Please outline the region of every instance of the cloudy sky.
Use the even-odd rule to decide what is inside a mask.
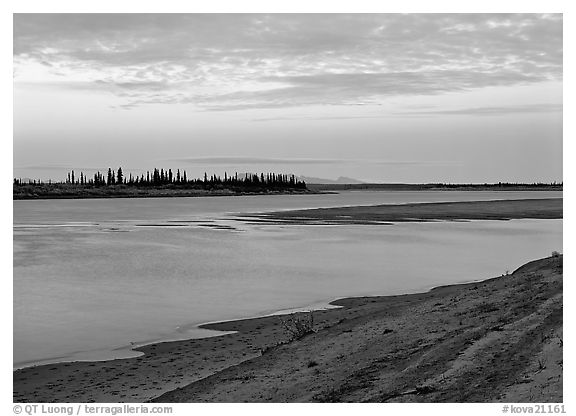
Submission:
[[[183,168],[192,174],[272,170],[326,178],[344,176],[375,182],[433,182],[562,181],[562,15],[428,14],[275,14],[271,15],[221,14],[65,14],[17,14],[14,18],[14,176],[63,180],[68,169],[91,171],[111,166],[134,172],[155,167]]]

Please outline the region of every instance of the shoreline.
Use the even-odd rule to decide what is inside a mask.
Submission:
[[[74,360],[72,357],[92,352],[90,351],[76,351],[67,356],[48,358],[40,360],[26,362],[30,364],[17,365],[13,365],[13,372],[48,365],[65,364],[77,362],[101,362],[112,361],[116,359],[126,359],[137,358],[144,354],[133,355],[129,353],[139,353],[136,349],[162,343],[166,343],[198,339],[198,340],[226,335],[239,331],[229,331],[217,329],[211,329],[210,327],[225,324],[257,319],[272,317],[280,317],[295,314],[337,309],[343,307],[337,303],[341,301],[345,302],[349,300],[368,298],[382,298],[396,296],[405,296],[428,293],[438,288],[448,287],[483,282],[484,279],[475,279],[444,285],[435,285],[428,287],[411,290],[394,294],[372,294],[336,297],[331,300],[323,300],[302,306],[280,309],[273,312],[263,312],[259,314],[243,317],[234,317],[227,319],[203,322],[198,324],[186,324],[187,330],[203,330],[215,333],[213,335],[209,335],[197,337],[183,337],[179,339],[169,336],[155,340],[136,342],[132,345],[125,345],[107,349],[103,351],[110,353],[114,351],[126,351],[128,355],[105,359],[90,359]]]
[[[148,341],[137,342],[132,345],[125,345],[103,350],[108,353],[115,351],[126,351],[128,355],[107,359],[90,359],[74,360],[72,357],[92,352],[93,351],[76,351],[67,356],[49,358],[22,363],[13,365],[13,372],[28,369],[49,365],[67,364],[77,362],[101,362],[112,361],[116,359],[128,359],[140,357],[142,353],[135,355],[129,353],[138,354],[137,349],[162,343],[167,343],[191,340],[195,339],[199,340],[228,335],[239,331],[230,331],[215,329],[209,329],[210,326],[263,318],[284,316],[296,313],[336,309],[342,307],[332,303],[345,299],[362,298],[366,296],[361,296],[340,297],[327,301],[321,301],[311,304],[299,307],[280,309],[273,312],[262,312],[264,313],[243,317],[235,317],[228,319],[213,321],[209,321],[196,324],[184,325],[190,328],[185,331],[196,330],[213,332],[215,334],[196,337],[183,337],[180,339],[174,337],[168,336],[164,338]],[[379,297],[395,295],[367,295]],[[405,294],[421,293],[418,291],[413,292],[408,292]],[[435,286],[428,290],[433,290]]]
[[[341,184],[335,183],[329,184],[309,183],[307,186],[316,190],[320,190],[341,191],[345,190],[356,191],[448,191],[542,191],[563,191],[563,184],[481,184],[418,184],[396,183],[371,183]]]
[[[510,274],[476,282],[436,287],[425,293],[379,297],[347,298],[332,303],[343,306],[342,317],[333,325],[321,326],[314,332],[287,343],[280,342],[262,355],[180,389],[163,394],[152,402],[480,402],[562,402],[562,256],[555,256],[526,263]],[[502,306],[516,306],[514,312],[509,313],[496,307],[500,300]],[[349,310],[365,307],[367,314],[356,316]],[[476,326],[466,322],[462,315],[471,315]],[[459,320],[458,324],[449,322],[450,318]],[[428,314],[437,314],[435,318],[430,319]],[[449,312],[455,312],[453,317],[448,317]],[[230,326],[216,325],[223,329]]]
[[[166,193],[132,194],[128,195],[119,193],[101,194],[73,195],[42,195],[38,196],[22,195],[13,195],[13,201],[48,200],[69,200],[102,199],[131,199],[164,198],[188,198],[211,197],[249,196],[302,195],[333,194],[338,192],[324,191],[300,190],[294,191],[249,192],[221,192],[217,191],[213,192],[204,192],[200,191],[192,192],[176,192]]]
[[[243,366],[249,367],[267,365],[270,358],[285,349],[298,356],[297,344],[316,338],[323,342],[345,332],[353,321],[374,322],[382,312],[379,307],[401,311],[415,306],[420,306],[459,292],[469,292],[473,286],[489,286],[506,280],[526,278],[524,270],[534,264],[544,264],[547,273],[553,263],[561,262],[561,257],[539,260],[520,267],[511,275],[497,277],[482,281],[435,287],[426,292],[400,295],[359,297],[337,299],[329,303],[339,307],[314,312],[314,319],[319,328],[317,332],[302,339],[288,342],[289,335],[283,330],[281,320],[292,315],[271,315],[245,319],[210,323],[199,325],[205,329],[236,332],[213,337],[156,343],[138,347],[133,349],[145,355],[134,358],[92,362],[74,362],[27,367],[13,372],[15,402],[105,402],[180,401],[184,398],[201,397],[194,401],[234,401],[233,395],[228,399],[217,396],[211,383],[215,379],[224,378],[216,386],[225,385],[229,379],[227,373],[236,371]],[[248,401],[270,401],[270,398],[259,398],[243,395]],[[561,268],[559,278],[555,276],[554,287],[561,286]],[[357,341],[363,340],[365,334],[359,333]],[[330,401],[319,396],[314,401]],[[352,331],[356,333],[357,325],[352,325]],[[212,394],[212,399],[205,399]]]
[[[340,207],[304,209],[257,213],[244,213],[236,219],[250,223],[280,225],[340,225],[344,224],[365,225],[386,225],[397,222],[421,222],[475,220],[546,219],[563,219],[563,198],[545,198],[541,199],[507,199],[480,201],[438,202],[344,206]]]
[[[331,187],[330,185],[310,184],[306,190],[296,190],[257,192],[238,191],[240,192],[218,190],[214,191],[200,190],[169,190],[164,194],[161,189],[156,192],[127,194],[120,192],[116,193],[72,194],[46,194],[42,195],[24,194],[13,194],[13,201],[22,200],[45,200],[64,199],[68,200],[83,199],[129,199],[152,198],[186,198],[209,197],[236,196],[290,195],[310,195],[337,194],[344,191],[397,192],[517,192],[549,192],[554,191],[561,192],[564,188],[555,186],[545,187],[514,187],[506,188],[477,186],[479,187],[423,187],[419,185],[400,187],[368,187],[350,188],[345,186],[341,187]]]

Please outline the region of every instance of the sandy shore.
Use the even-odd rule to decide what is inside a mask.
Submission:
[[[445,221],[466,220],[488,220],[533,219],[561,219],[563,215],[563,198],[549,198],[543,199],[505,200],[485,201],[450,202],[356,206],[295,210],[241,215],[242,219],[250,222],[276,224],[360,224],[375,225],[399,222]]]
[[[140,402],[145,401],[174,402],[331,402],[335,401],[372,402],[414,401],[423,402],[562,402],[562,256],[530,262],[512,274],[477,283],[441,287],[426,293],[394,296],[343,299],[335,302],[343,308],[314,312],[314,332],[299,339],[290,341],[291,335],[282,324],[282,318],[274,316],[206,325],[209,329],[234,330],[238,333],[205,339],[161,343],[138,348],[144,355],[137,358],[98,362],[63,363],[22,369],[14,372],[14,402]],[[296,319],[307,319],[306,314],[299,314]]]

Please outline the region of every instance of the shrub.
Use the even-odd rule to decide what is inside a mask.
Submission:
[[[289,315],[289,317],[285,319],[280,318],[283,327],[290,336],[290,340],[296,340],[300,339],[309,334],[315,333],[314,324],[313,311],[308,314],[303,315],[301,314],[295,314]]]

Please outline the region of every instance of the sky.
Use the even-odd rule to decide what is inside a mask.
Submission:
[[[14,123],[13,156],[15,177],[64,180],[69,169],[91,173],[121,166],[125,172],[139,173],[155,167],[186,169],[190,177],[216,173],[271,171],[331,179],[343,176],[369,182],[442,182],[461,183],[562,181],[562,14],[148,14],[14,14]]]

